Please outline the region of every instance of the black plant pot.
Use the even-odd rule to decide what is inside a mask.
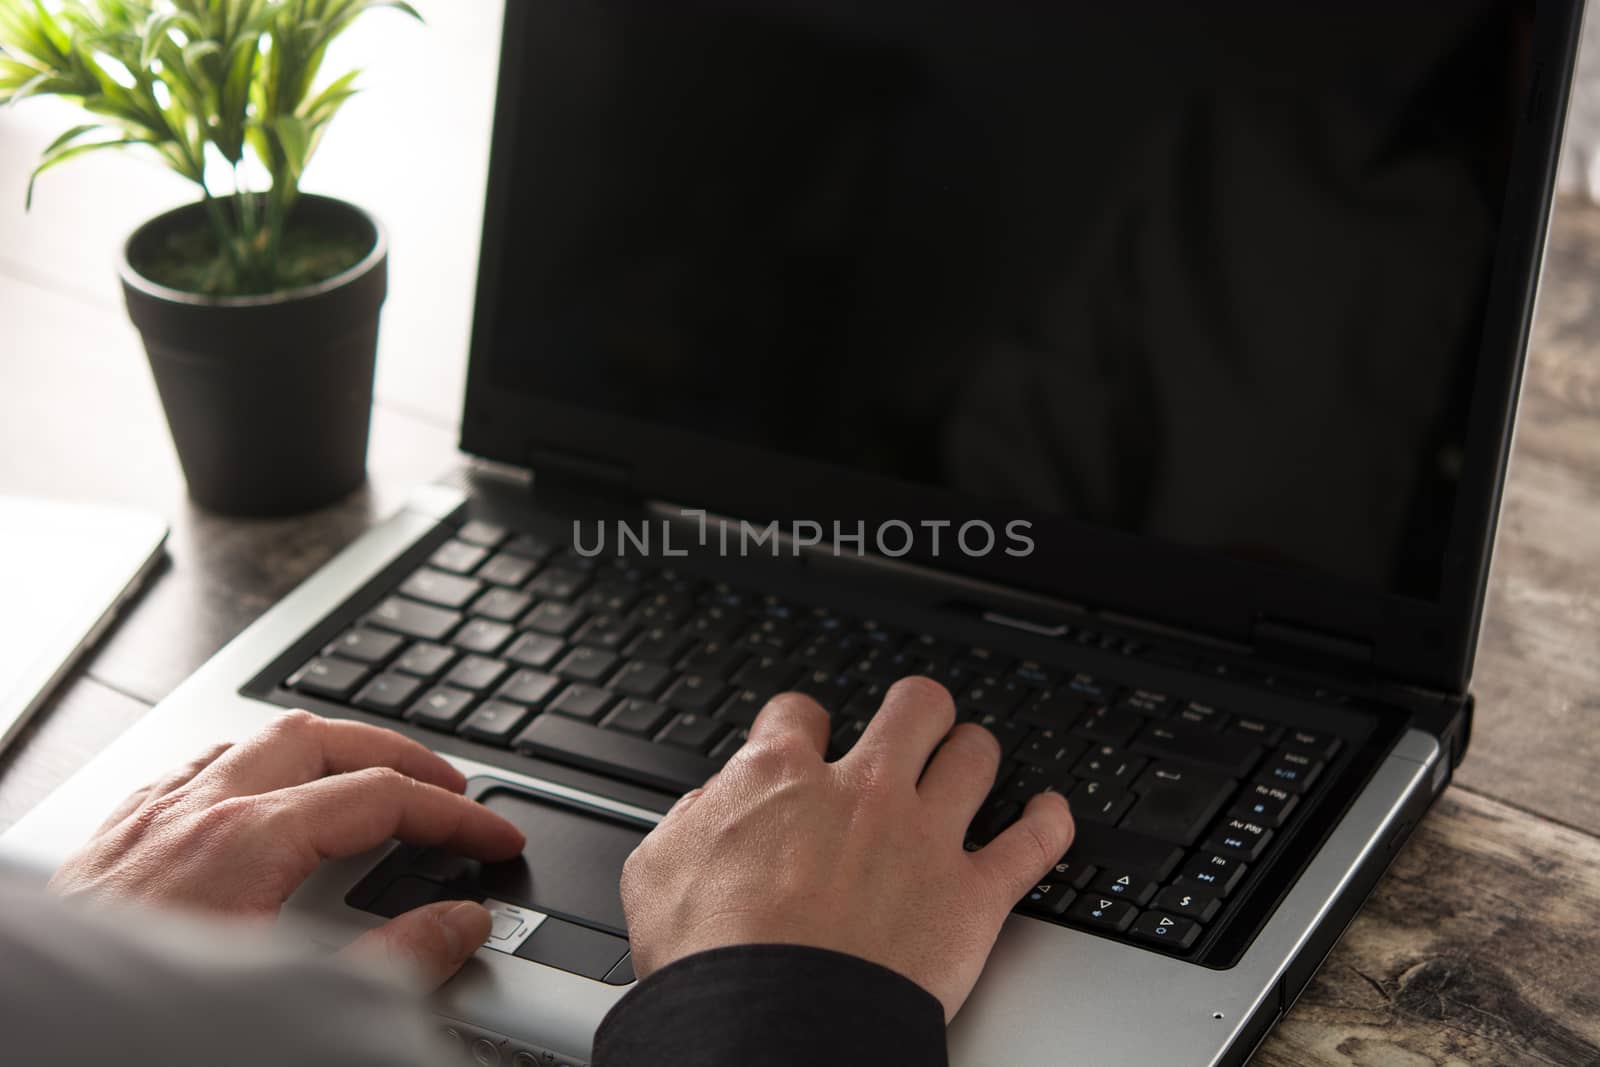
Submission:
[[[370,252],[352,268],[319,284],[263,296],[214,298],[166,288],[141,274],[133,264],[148,261],[149,250],[173,231],[202,225],[204,206],[198,203],[158,216],[133,232],[124,249],[120,275],[130,318],[141,333],[192,499],[212,511],[232,516],[278,516],[304,512],[338,500],[364,483],[380,310],[387,290],[387,239],[379,223],[360,209],[336,199],[303,195],[294,208],[295,224],[358,229],[371,234]]]

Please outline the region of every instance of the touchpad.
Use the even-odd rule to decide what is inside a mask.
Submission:
[[[618,884],[625,860],[649,830],[647,825],[482,778],[470,783],[467,794],[518,826],[527,838],[522,856],[498,864],[473,861],[438,848],[402,846],[394,850],[350,891],[345,900],[350,906],[389,917],[442,899],[472,899],[485,903],[496,922],[486,947],[616,984],[633,980],[626,958],[626,928]]]
[[[519,904],[544,913],[582,919],[621,934],[627,930],[618,889],[623,864],[642,839],[646,831],[620,820],[612,820],[584,810],[564,807],[535,796],[503,788],[490,789],[479,801],[519,827],[528,839],[522,857],[504,863],[482,864],[478,883],[486,896]]]

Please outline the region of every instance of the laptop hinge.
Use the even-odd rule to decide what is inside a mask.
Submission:
[[[1274,619],[1258,619],[1252,626],[1252,645],[1258,654],[1280,658],[1289,658],[1325,662],[1331,659],[1343,664],[1370,664],[1374,657],[1373,644],[1367,640]]]
[[[538,494],[556,493],[608,498],[617,500],[632,499],[634,495],[631,478],[627,468],[612,462],[554,450],[534,449],[529,452],[529,467],[532,472],[532,490]]]

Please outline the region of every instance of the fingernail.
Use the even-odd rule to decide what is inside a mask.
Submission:
[[[440,916],[439,921],[445,932],[452,957],[461,958],[476,950],[486,939],[492,926],[492,918],[486,909],[474,902],[459,902]]]

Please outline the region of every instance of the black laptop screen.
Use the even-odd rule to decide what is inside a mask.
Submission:
[[[1516,117],[1524,102],[1530,13],[1523,3],[1066,4],[687,3],[513,0],[530,4],[503,242],[490,377],[496,386],[962,494],[1031,515],[1060,516],[1251,560],[1282,563],[1425,599],[1438,595]]]

